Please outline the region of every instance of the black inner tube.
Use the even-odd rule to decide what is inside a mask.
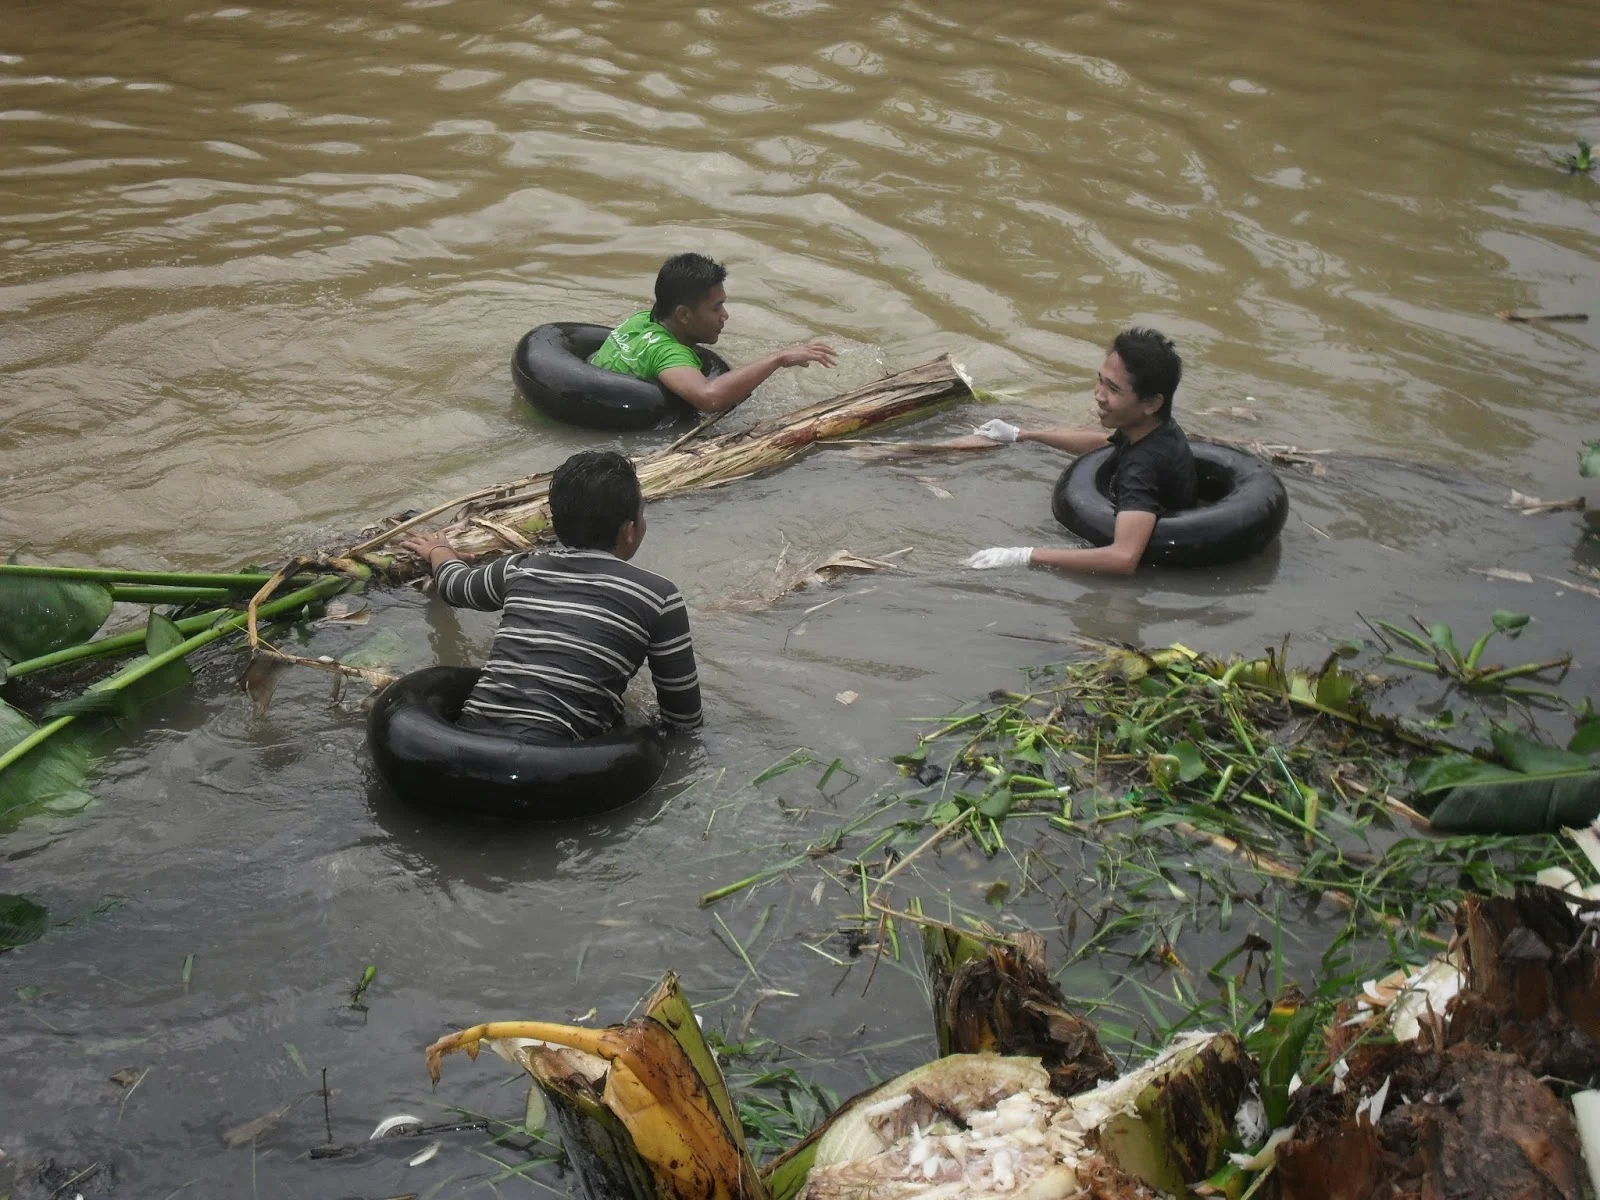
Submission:
[[[538,326],[523,336],[512,355],[512,372],[516,387],[525,400],[556,420],[583,427],[619,431],[649,429],[696,414],[694,409],[664,385],[591,365],[588,361],[612,330],[607,326],[572,322],[558,322]],[[706,378],[714,378],[729,371],[728,364],[712,350],[697,346]]]
[[[1198,507],[1160,516],[1141,563],[1178,566],[1213,566],[1237,561],[1258,554],[1278,536],[1288,516],[1288,497],[1280,478],[1256,456],[1229,446],[1191,439],[1197,474]],[[1109,495],[1113,448],[1108,446],[1081,456],[1065,469],[1052,492],[1052,512],[1062,525],[1094,546],[1109,545],[1114,540],[1115,514]]]
[[[665,766],[665,751],[660,733],[650,728],[620,730],[581,742],[535,742],[460,728],[455,722],[480,673],[477,668],[437,666],[413,672],[389,685],[376,698],[367,722],[367,742],[379,773],[396,793],[408,800],[449,811],[482,813],[540,820],[563,820],[597,815],[633,802],[650,789]]]

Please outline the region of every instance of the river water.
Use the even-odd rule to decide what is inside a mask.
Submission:
[[[644,305],[659,260],[695,248],[728,264],[731,321],[720,349],[735,362],[810,336],[839,347],[839,367],[780,373],[730,423],[773,414],[950,351],[1001,401],[929,418],[908,436],[949,437],[994,414],[1032,423],[1087,419],[1092,373],[1116,328],[1149,321],[1177,338],[1188,364],[1177,410],[1190,431],[1342,452],[1286,475],[1294,509],[1279,550],[1237,569],[1102,580],[957,569],[972,548],[1055,540],[1046,494],[1061,460],[1039,446],[894,467],[828,451],[766,478],[655,505],[641,562],[683,583],[700,643],[709,725],[644,806],[590,827],[528,832],[449,825],[397,808],[371,778],[353,697],[332,704],[324,676],[286,674],[264,713],[237,689],[238,659],[223,656],[121,733],[96,774],[93,810],[6,834],[0,890],[35,894],[59,922],[44,941],[0,958],[0,1189],[31,1197],[98,1163],[81,1187],[138,1196],[516,1194],[566,1186],[551,1174],[504,1174],[469,1137],[410,1171],[405,1148],[317,1162],[308,1146],[361,1139],[380,1115],[460,1107],[520,1120],[521,1092],[497,1066],[453,1064],[438,1095],[428,1093],[419,1050],[451,1025],[496,1016],[619,1019],[664,968],[676,968],[714,1026],[799,1046],[830,1085],[847,1091],[931,1052],[914,970],[881,969],[870,989],[801,943],[820,944],[852,902],[838,890],[811,904],[814,871],[702,911],[694,898],[781,857],[795,827],[781,804],[853,810],[929,718],[1019,679],[1070,634],[1236,652],[1294,636],[1307,660],[1362,630],[1356,614],[1444,619],[1475,630],[1497,606],[1535,614],[1519,651],[1577,650],[1576,691],[1591,690],[1600,600],[1560,585],[1600,559],[1571,512],[1526,518],[1503,507],[1512,488],[1548,499],[1583,493],[1573,450],[1599,431],[1600,323],[1508,324],[1497,310],[1600,312],[1600,181],[1564,175],[1550,155],[1600,137],[1600,10],[1591,4],[1044,3],[847,5],[795,0],[744,5],[486,0],[12,3],[0,32],[0,542],[54,562],[221,569],[327,543],[381,516],[554,465],[579,445],[650,449],[663,435],[601,436],[552,426],[514,396],[506,361],[522,331],[548,319],[615,321]],[[340,654],[382,633],[396,668],[482,658],[494,623],[405,591],[373,597],[370,625],[312,633],[313,652]],[[909,547],[902,571],[774,598],[787,569],[846,549],[872,557]],[[798,746],[849,766],[819,793],[816,769],[742,786]],[[222,1133],[317,1089],[326,1066],[331,1086],[237,1148]],[[983,863],[962,850],[945,857],[961,903]],[[359,1013],[346,995],[368,963],[380,969]],[[1484,577],[1489,566],[1530,572],[1532,585]]]

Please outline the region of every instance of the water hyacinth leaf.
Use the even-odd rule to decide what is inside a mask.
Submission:
[[[1568,751],[1577,754],[1592,754],[1600,753],[1600,716],[1593,716],[1582,721],[1576,726],[1572,737],[1567,746]]]
[[[76,812],[94,799],[83,787],[90,763],[89,751],[80,738],[58,735],[31,750],[0,773],[0,817],[38,810]],[[34,724],[18,711],[0,701],[0,754],[36,732]]]
[[[1146,768],[1153,784],[1163,792],[1170,792],[1179,780],[1180,760],[1173,754],[1151,754],[1146,761]]]
[[[48,914],[47,909],[24,896],[12,894],[0,894],[0,953],[37,940],[43,936],[48,927]]]
[[[1463,658],[1455,642],[1452,629],[1448,624],[1438,623],[1429,627],[1429,639],[1433,647],[1437,652],[1451,660],[1459,662]]]
[[[1527,614],[1519,613],[1507,610],[1495,610],[1492,615],[1492,623],[1497,631],[1501,632],[1512,638],[1518,637],[1522,629],[1529,624],[1531,617]]]
[[[1205,774],[1207,770],[1206,764],[1198,748],[1191,741],[1183,740],[1172,745],[1170,752],[1179,762],[1178,775],[1179,780],[1186,783],[1195,781]]]
[[[0,655],[15,663],[87,641],[101,628],[112,608],[111,590],[102,583],[7,575],[0,576]]]
[[[1014,802],[1011,790],[1008,786],[1000,785],[987,794],[977,805],[977,809],[980,814],[994,820],[1002,819],[1010,812]]]

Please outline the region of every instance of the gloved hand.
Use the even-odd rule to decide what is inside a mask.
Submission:
[[[974,553],[963,565],[969,568],[984,569],[1028,566],[1031,560],[1033,547],[992,547]]]
[[[1011,424],[1003,420],[996,418],[989,421],[975,429],[973,433],[999,443],[1011,443],[1016,442],[1021,431],[1020,427]]]

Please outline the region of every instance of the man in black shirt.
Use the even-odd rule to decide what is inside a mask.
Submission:
[[[1114,448],[1109,493],[1116,514],[1114,542],[1102,547],[1064,549],[1023,547],[996,547],[976,552],[964,565],[979,569],[1033,564],[1114,574],[1132,574],[1146,549],[1160,514],[1195,506],[1197,479],[1193,456],[1185,434],[1172,417],[1172,400],[1182,374],[1182,362],[1171,340],[1153,330],[1134,327],[1119,333],[1100,368],[1094,393],[1101,425],[1111,433],[1081,427],[1027,431],[996,418],[975,431],[998,442],[1035,441],[1077,455],[1111,444]]]

